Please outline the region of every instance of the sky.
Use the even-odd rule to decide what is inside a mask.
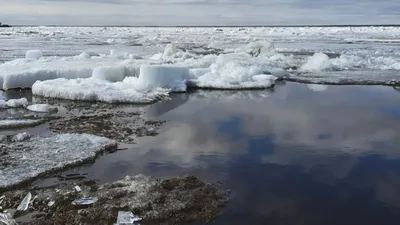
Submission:
[[[270,0],[0,0],[0,21],[7,24],[16,25],[102,25],[159,26],[222,25],[240,26],[245,25],[305,25],[376,24],[400,24],[400,0],[394,0]]]

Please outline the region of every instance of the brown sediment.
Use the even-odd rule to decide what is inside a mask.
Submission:
[[[25,214],[31,213],[35,212],[35,216],[29,221],[19,223],[29,225],[42,225],[59,224],[80,225],[115,224],[117,217],[118,211],[130,211],[142,218],[141,224],[158,224],[162,223],[171,224],[179,224],[197,221],[212,221],[218,216],[222,207],[225,206],[228,200],[228,195],[226,191],[221,191],[215,184],[205,183],[198,178],[193,176],[174,177],[167,179],[159,179],[142,175],[138,175],[133,177],[127,177],[121,180],[103,185],[98,185],[92,182],[81,182],[73,184],[60,184],[56,186],[40,188],[36,188],[24,191],[11,191],[4,194],[5,197],[2,205],[3,209],[15,209],[29,190],[35,199]],[[70,203],[75,200],[84,196],[96,197],[98,201],[91,205],[87,206],[76,206]],[[76,191],[73,186],[77,184],[80,185],[81,192]],[[49,202],[55,203],[49,207]]]

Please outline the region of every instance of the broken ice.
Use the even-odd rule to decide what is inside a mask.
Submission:
[[[28,209],[30,202],[32,198],[32,195],[30,191],[25,197],[17,208],[18,211],[26,211]]]
[[[142,220],[143,219],[135,215],[131,212],[119,211],[118,214],[117,223],[116,225],[133,224]]]
[[[90,205],[96,203],[98,200],[98,198],[94,197],[84,197],[86,198],[77,199],[72,202],[73,205]]]

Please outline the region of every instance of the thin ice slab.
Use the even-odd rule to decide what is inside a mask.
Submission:
[[[59,134],[47,137],[33,137],[25,141],[4,143],[0,145],[0,153],[0,189],[19,184],[45,174],[49,172],[65,168],[65,167],[79,164],[95,158],[101,152],[116,147],[117,143],[109,139],[87,134]]]
[[[14,119],[8,119],[6,120],[0,120],[0,129],[20,128],[26,127],[30,127],[39,125],[43,123],[44,121],[45,120],[35,119],[16,120]]]

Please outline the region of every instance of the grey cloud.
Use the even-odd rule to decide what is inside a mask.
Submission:
[[[290,25],[313,24],[370,24],[397,23],[400,10],[400,2],[395,0],[376,1],[372,0],[359,1],[355,0],[337,0],[333,1],[325,0],[247,0],[134,0],[0,0],[0,19],[11,24],[31,24],[84,25],[239,25]]]

